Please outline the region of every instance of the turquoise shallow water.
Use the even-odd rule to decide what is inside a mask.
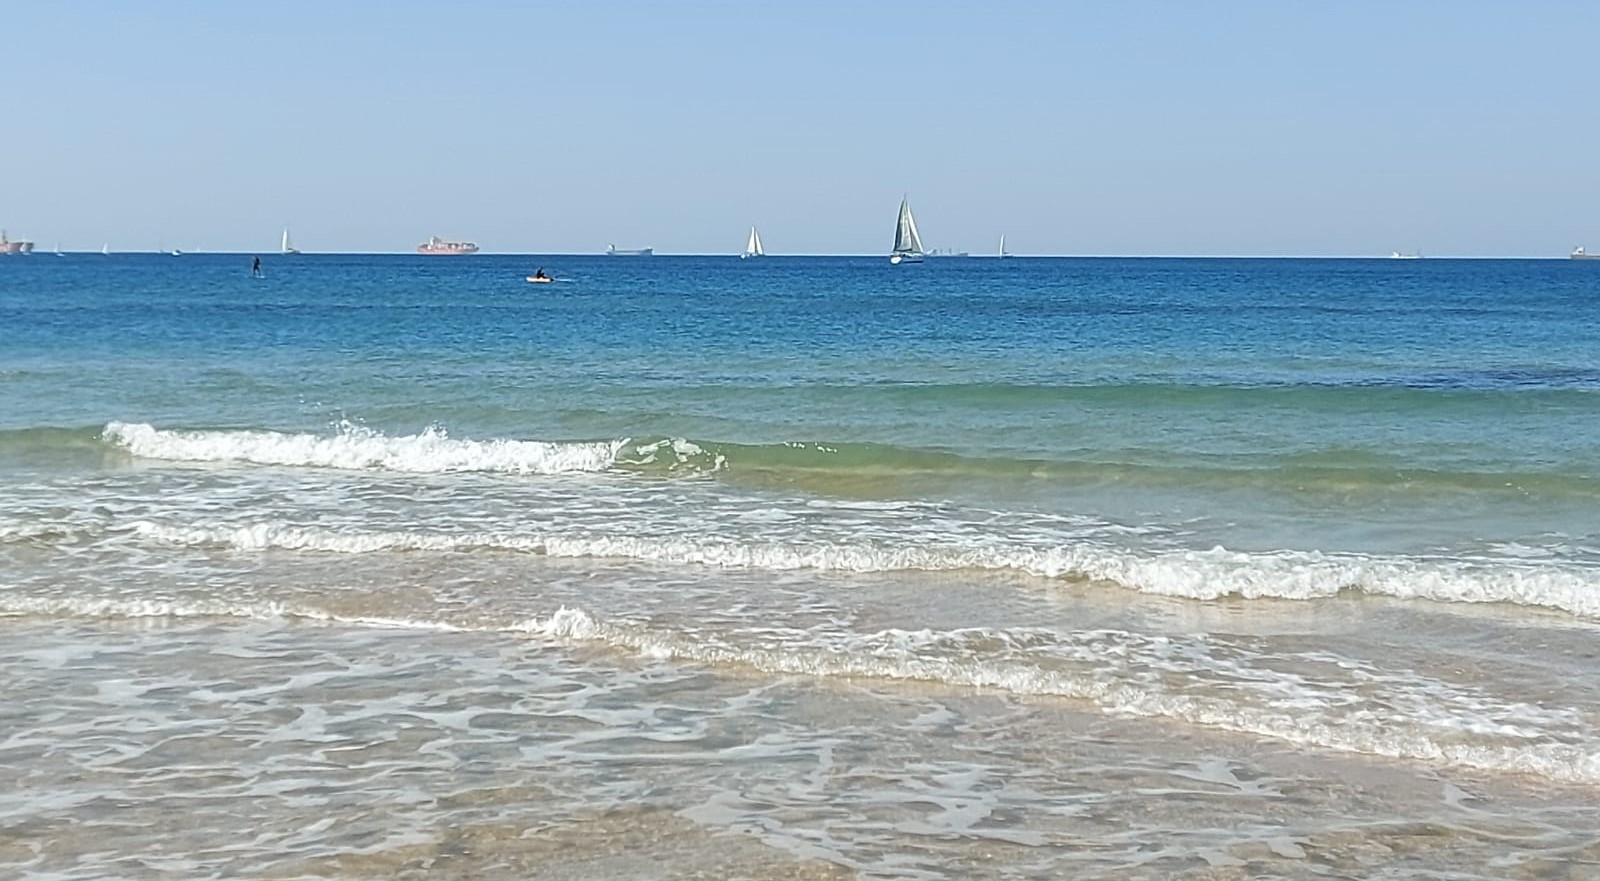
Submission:
[[[277,839],[225,854],[226,823],[192,829],[172,864],[22,830],[0,857],[30,877],[385,876],[463,851],[450,830],[489,822],[462,873],[486,878],[530,855],[511,852],[543,815],[552,859],[598,859],[640,844],[606,818],[621,809],[659,837],[753,835],[746,875],[971,877],[1029,870],[1139,878],[1127,835],[1165,839],[1151,877],[1394,871],[1471,873],[1511,835],[1519,863],[1481,877],[1536,876],[1556,852],[1594,861],[1600,724],[1594,641],[1600,630],[1600,266],[1562,261],[1142,259],[945,259],[892,269],[883,258],[273,256],[252,280],[248,255],[38,255],[0,260],[0,629],[20,651],[0,667],[20,691],[0,753],[30,796],[0,802],[0,830],[120,823],[94,806],[134,790],[133,815],[158,817],[191,790],[252,810]],[[1420,815],[1454,839],[1457,860],[1384,837],[1384,857],[1355,832]],[[1234,825],[1199,827],[1169,792],[1177,779],[1203,781],[1202,803]],[[361,832],[363,794],[411,806]],[[252,745],[329,744],[308,767]],[[306,828],[302,806],[315,803],[351,823]],[[417,754],[439,760],[409,786],[394,780]],[[1525,810],[1540,786],[1559,788],[1536,821]],[[463,768],[492,769],[481,785],[452,789]],[[324,772],[342,794],[294,793]],[[675,851],[662,859],[688,874],[703,857]],[[1007,842],[987,864],[960,846]],[[757,797],[737,774],[774,774]],[[995,741],[996,719],[1014,720],[1015,741]],[[1083,807],[1097,792],[1114,823]],[[560,281],[524,284],[537,264]]]

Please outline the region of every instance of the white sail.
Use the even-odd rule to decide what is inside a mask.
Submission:
[[[285,227],[283,230],[281,240],[281,253],[286,254],[294,254],[299,253],[292,245],[289,228]]]
[[[748,258],[765,256],[760,237],[756,228],[752,225],[745,249],[741,254],[741,258]]]
[[[999,241],[998,257],[1003,258],[1010,256],[1006,250],[1005,245],[1005,236],[1002,234]]]
[[[912,262],[919,262],[923,259],[924,251],[916,225],[907,199],[903,197],[898,216],[894,243],[890,257],[891,263]]]
[[[101,250],[102,255],[110,255],[109,247],[108,243],[104,243]]]

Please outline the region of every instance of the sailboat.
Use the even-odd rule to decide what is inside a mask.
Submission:
[[[109,251],[109,247],[108,243],[104,243],[100,253],[103,255],[109,256],[111,252]]]
[[[1005,236],[1002,234],[999,241],[999,246],[997,256],[999,258],[1006,258],[1012,256],[1006,251],[1005,244]]]
[[[740,255],[741,259],[745,259],[765,256],[760,237],[756,228],[752,226],[747,243],[744,250]]]
[[[287,255],[298,254],[301,252],[294,248],[291,242],[290,232],[287,226],[283,230],[281,240],[281,253]]]
[[[65,255],[60,248],[59,242],[57,242],[55,246],[54,254],[58,257],[64,257]]]
[[[924,258],[924,250],[907,199],[903,197],[898,216],[894,243],[889,259],[892,266],[904,263],[921,263]]]

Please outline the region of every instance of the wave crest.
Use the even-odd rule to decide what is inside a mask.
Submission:
[[[1517,559],[1482,562],[1412,557],[1377,557],[1309,551],[1235,552],[1219,547],[1208,550],[1137,552],[1091,542],[1047,548],[999,545],[965,547],[920,543],[888,546],[869,542],[757,542],[707,536],[656,537],[488,532],[344,531],[274,522],[247,525],[174,527],[142,520],[132,526],[138,536],[173,544],[223,547],[239,551],[288,550],[355,554],[390,551],[436,552],[481,549],[531,553],[568,558],[618,558],[660,563],[777,571],[810,570],[862,573],[909,571],[1010,571],[1046,578],[1106,583],[1149,594],[1204,600],[1225,598],[1311,600],[1351,590],[1387,597],[1461,603],[1505,603],[1554,609],[1589,618],[1600,618],[1600,569]]]
[[[253,430],[188,431],[162,430],[143,423],[110,422],[104,429],[103,438],[139,457],[186,462],[227,462],[355,470],[383,470],[411,473],[489,472],[515,474],[547,474],[603,471],[613,466],[627,439],[598,442],[554,442],[498,439],[483,441],[450,438],[445,429],[433,426],[415,435],[393,437],[344,421],[333,436]]]

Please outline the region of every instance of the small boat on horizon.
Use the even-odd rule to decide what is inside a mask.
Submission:
[[[919,263],[923,261],[925,254],[907,198],[903,196],[898,215],[894,242],[889,258],[890,265],[898,265],[902,263]]]
[[[1570,254],[1569,258],[1575,260],[1600,260],[1600,254],[1588,254],[1584,246],[1576,246]]]
[[[605,254],[608,256],[625,256],[646,257],[653,256],[653,248],[649,247],[636,249],[618,249],[612,244],[608,244]]]
[[[300,254],[299,250],[293,247],[291,240],[289,228],[284,226],[281,238],[280,253],[286,255]]]
[[[765,254],[759,234],[755,226],[751,226],[750,233],[744,250],[740,255],[741,259],[746,259],[765,256]]]
[[[1007,258],[1013,255],[1006,251],[1005,243],[1005,234],[1000,235],[997,258]]]
[[[1408,254],[1396,251],[1392,251],[1389,259],[1422,259],[1422,255],[1419,252]]]

